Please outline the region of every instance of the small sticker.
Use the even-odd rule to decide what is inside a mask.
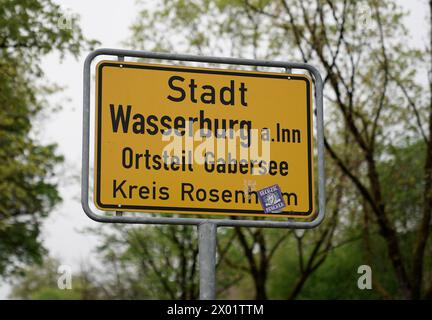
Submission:
[[[276,183],[275,185],[268,187],[258,191],[259,200],[263,208],[265,213],[278,213],[282,209],[286,207],[282,194],[280,187]]]

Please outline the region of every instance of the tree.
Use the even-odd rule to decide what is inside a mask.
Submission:
[[[385,247],[385,252],[398,285],[392,296],[415,299],[432,296],[432,286],[427,285],[426,280],[430,278],[430,270],[425,269],[427,248],[431,229],[432,194],[432,159],[431,48],[419,49],[407,46],[409,35],[402,21],[406,14],[393,0],[367,0],[363,1],[331,0],[288,1],[282,0],[245,0],[229,1],[221,0],[188,2],[178,1],[163,1],[151,8],[144,7],[137,23],[133,26],[131,43],[136,47],[151,50],[176,51],[180,50],[211,55],[227,55],[245,57],[299,60],[317,65],[324,77],[326,105],[326,118],[333,120],[326,125],[325,144],[328,157],[355,189],[356,203],[360,209],[353,220],[363,231],[365,251],[373,255],[378,245],[370,242],[369,234],[378,233]],[[421,179],[422,198],[415,204],[421,209],[412,213],[411,223],[404,229],[400,227],[403,215],[390,209],[394,204],[394,197],[385,192],[383,181],[385,173],[380,167],[382,160],[393,155],[388,150],[401,147],[408,137],[425,144],[420,153],[422,170]],[[418,81],[419,70],[428,70],[429,80],[427,84]],[[346,158],[339,147],[345,139],[350,152]],[[382,285],[378,285],[382,296],[387,298],[390,294]],[[393,180],[392,185],[403,185],[404,179]],[[361,213],[364,219],[357,219]],[[406,239],[406,233],[413,235]]]
[[[109,298],[141,299],[172,299],[193,300],[199,297],[199,274],[198,249],[196,229],[190,226],[146,226],[138,227],[122,225],[99,230],[90,229],[89,233],[98,235],[101,240],[101,244],[98,248],[98,255],[104,266],[99,273],[105,275],[99,279],[99,284]],[[225,241],[229,235],[223,233],[218,235],[223,244],[218,255],[218,272],[223,274],[218,283],[218,293],[223,294],[239,281],[242,277],[221,266],[220,262],[231,247],[231,240]]]
[[[196,238],[193,228],[186,226],[145,226],[140,228],[124,226],[115,226],[98,232],[101,242],[98,251],[105,267],[103,272],[106,276],[102,280],[105,290],[112,298],[143,299],[196,299],[198,295],[197,273],[198,269]]]
[[[17,271],[23,264],[42,261],[43,249],[39,235],[41,221],[60,200],[55,177],[56,166],[62,161],[62,157],[57,153],[55,144],[41,145],[32,134],[36,117],[47,107],[46,96],[56,90],[56,86],[48,86],[41,83],[44,75],[40,65],[41,58],[48,53],[55,52],[77,56],[82,45],[93,44],[84,38],[75,17],[70,17],[70,28],[60,28],[58,22],[66,13],[50,0],[30,0],[16,1],[0,0],[0,102],[1,106],[0,111],[0,275],[7,275]]]

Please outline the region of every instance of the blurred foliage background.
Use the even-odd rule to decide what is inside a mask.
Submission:
[[[158,0],[151,4],[138,2],[139,14],[124,45],[129,48],[171,52],[308,62],[317,67],[324,77],[327,196],[327,217],[320,227],[307,231],[222,228],[218,229],[217,298],[260,299],[432,299],[432,245],[430,240],[432,207],[432,72],[431,32],[425,48],[410,47],[408,31],[404,24],[406,13],[394,0],[193,0]],[[59,29],[56,24],[62,9],[48,0],[0,1],[0,120],[0,274],[14,282],[11,297],[27,299],[198,299],[197,231],[190,227],[154,226],[103,226],[85,231],[99,237],[98,263],[85,263],[73,277],[73,289],[61,291],[57,287],[59,261],[47,255],[39,241],[40,223],[60,200],[56,186],[55,168],[61,159],[53,146],[36,145],[29,134],[34,119],[45,103],[44,96],[57,89],[39,85],[44,73],[38,66],[40,57],[52,51],[76,54],[96,43],[83,37],[78,25],[68,30]],[[373,290],[361,290],[357,287],[358,267],[365,264],[372,267]],[[432,26],[432,1],[422,1],[425,12],[429,12],[428,25]]]

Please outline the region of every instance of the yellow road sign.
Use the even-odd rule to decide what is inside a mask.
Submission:
[[[95,204],[99,209],[109,211],[134,211],[191,214],[310,218],[314,215],[313,142],[311,80],[305,75],[186,67],[110,61],[102,61],[97,65],[96,80],[95,186],[94,191]],[[279,212],[265,213],[259,199],[258,191],[278,184],[286,206]]]

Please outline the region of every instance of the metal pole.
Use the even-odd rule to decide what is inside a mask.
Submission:
[[[204,222],[198,225],[199,258],[200,278],[200,300],[211,300],[215,299],[215,277],[216,255],[217,227],[216,223],[208,222]]]

